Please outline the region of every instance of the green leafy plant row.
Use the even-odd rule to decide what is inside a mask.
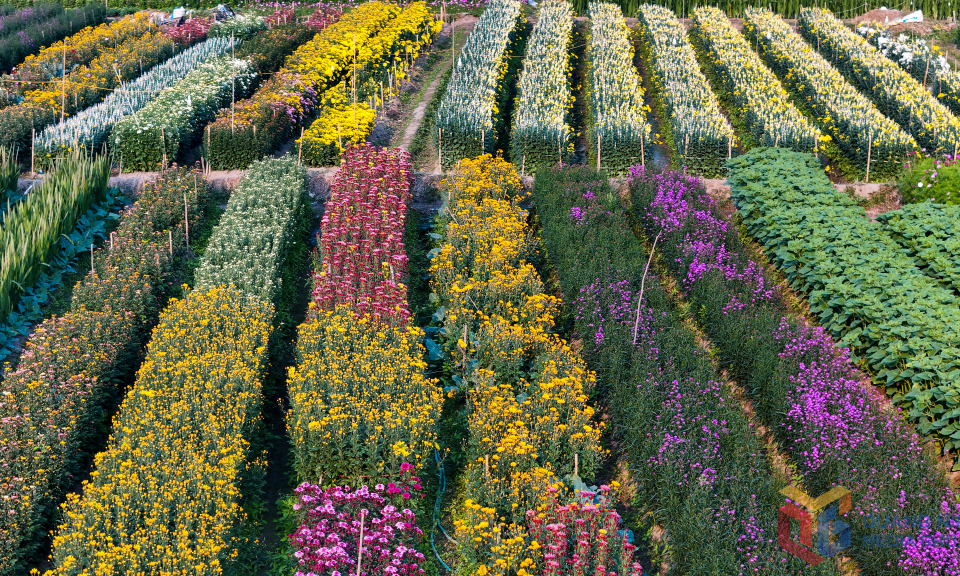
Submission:
[[[306,170],[293,158],[287,156],[280,159],[270,159],[254,162],[232,195],[226,209],[207,246],[196,276],[197,288],[233,285],[243,293],[275,304],[282,290],[281,273],[285,257],[308,207],[305,197],[306,189]]]
[[[797,24],[800,34],[839,69],[851,83],[874,100],[882,112],[911,134],[920,145],[930,150],[954,154],[960,149],[960,121],[924,87],[893,61],[885,57],[864,39],[848,28],[828,10],[816,8],[802,9]]]
[[[765,62],[777,75],[799,104],[837,146],[845,159],[859,170],[865,170],[869,158],[871,179],[894,176],[901,169],[909,152],[919,149],[915,140],[894,122],[882,114],[876,105],[844,79],[842,75],[774,13],[764,9],[747,9],[742,31]]]
[[[655,100],[663,123],[662,130],[668,133],[677,166],[708,177],[720,177],[726,172],[725,162],[732,153],[736,138],[733,128],[723,114],[706,78],[702,73],[686,32],[672,11],[661,6],[644,4],[638,12],[638,31],[645,63],[648,67]]]
[[[957,256],[960,252],[960,206],[939,204],[929,201],[904,206],[903,208],[878,215],[877,219],[892,238],[906,248],[918,262],[928,267],[928,272],[934,277],[941,280],[960,294],[960,261]]]
[[[572,66],[569,49],[573,33],[572,6],[567,0],[547,0],[539,8],[538,20],[528,41],[523,70],[519,80],[517,101],[511,134],[511,150],[514,161],[519,161],[526,173],[535,173],[538,168],[561,162],[572,149],[573,130],[568,123],[568,117],[574,102],[570,85]]]
[[[596,2],[589,5],[590,23],[586,51],[586,117],[588,164],[599,165],[614,174],[623,174],[635,163],[652,161],[654,140],[646,115],[651,110],[644,103],[644,92],[641,78],[633,63],[634,49],[630,34],[619,8],[615,4]]]
[[[937,436],[945,451],[960,447],[960,334],[953,327],[960,325],[960,302],[955,293],[927,275],[880,224],[868,220],[864,212],[853,200],[833,187],[813,156],[778,148],[759,148],[731,161],[731,196],[750,235],[757,240],[785,275],[792,288],[808,296],[810,311],[833,337],[851,350],[851,358],[871,368],[875,383],[885,385],[896,403],[904,405],[921,434]]]
[[[0,519],[0,574],[7,576],[26,574],[37,559],[32,556],[47,543],[51,523],[57,518],[56,509],[69,489],[102,439],[102,428],[108,424],[106,408],[138,364],[141,349],[169,292],[164,281],[185,240],[184,203],[186,199],[191,231],[198,232],[207,190],[203,177],[181,168],[163,173],[143,187],[135,204],[120,214],[120,223],[109,244],[96,252],[93,270],[74,286],[70,311],[43,321],[32,333],[17,364],[8,370],[0,386],[4,397],[17,399],[0,403],[0,495],[6,504]]]
[[[7,319],[26,290],[33,286],[44,271],[50,259],[56,254],[63,235],[69,235],[80,219],[91,207],[105,199],[109,174],[109,164],[106,158],[91,159],[78,153],[60,162],[49,176],[6,214],[0,234],[0,320]]]
[[[256,73],[248,61],[225,56],[200,64],[172,86],[164,90],[140,110],[118,122],[111,133],[109,144],[113,154],[126,170],[153,171],[166,161],[170,163],[199,136],[204,125],[211,121],[222,106],[230,103],[232,98],[245,97]]]
[[[748,128],[754,141],[760,146],[781,146],[804,152],[813,152],[817,149],[821,134],[791,102],[789,96],[776,77],[763,63],[743,36],[733,28],[727,16],[717,8],[703,7],[694,11],[691,38],[703,55],[714,75],[720,82],[727,97],[733,105],[729,111],[732,115],[739,116]]]
[[[511,56],[510,45],[516,38],[523,20],[520,1],[512,0],[492,0],[474,28],[458,58],[437,113],[435,125],[439,130],[437,135],[442,167],[446,168],[463,158],[471,158],[496,149],[498,126],[504,121],[496,103],[505,87],[503,81],[508,69]]]

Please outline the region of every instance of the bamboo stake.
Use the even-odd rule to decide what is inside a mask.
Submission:
[[[356,114],[355,110],[356,106],[356,34],[354,31],[353,36],[353,64],[352,87],[352,93],[354,109],[354,117]]]
[[[90,247],[91,257],[91,270],[94,276],[96,276],[96,272],[94,264],[94,244],[92,243]]]
[[[489,454],[488,454],[484,456],[484,461],[485,477],[489,479]]]
[[[172,257],[173,252],[172,239],[172,230],[168,230],[168,236],[169,252]]]
[[[363,510],[361,510],[360,519],[360,529],[358,550],[358,554],[356,576],[360,576],[361,570],[362,557],[363,547],[363,538],[364,526],[365,514]]]
[[[928,57],[927,61],[923,83],[924,86],[926,86],[927,78],[929,70],[929,66],[930,62]]]
[[[579,462],[578,455],[579,454],[575,453],[574,458],[574,474],[575,476],[579,476],[578,472],[579,470]]]
[[[645,167],[645,158],[644,141],[644,137],[642,131],[640,135],[641,153],[641,163],[642,167]]]
[[[162,168],[166,170],[167,162],[167,158],[165,146],[165,136],[163,127],[161,126],[160,131],[161,129],[162,161]]]
[[[600,170],[601,160],[600,161],[601,155],[601,138],[599,132],[597,135],[597,168],[598,172]]]
[[[635,346],[637,342],[637,335],[639,323],[642,298],[645,287],[645,278],[649,269],[649,267],[653,257],[656,245],[662,232],[662,231],[656,235],[641,281],[641,288],[638,300],[633,336],[633,342]]]
[[[31,144],[31,177],[35,172],[35,129],[36,128],[32,129]]]
[[[231,60],[231,94],[232,92],[231,101],[231,129],[232,133],[235,133],[235,71],[234,62]],[[235,60],[235,42],[234,35],[232,32],[231,39],[233,53],[232,53]]]
[[[185,224],[185,239],[186,247],[189,248],[189,228],[188,209],[187,196],[184,192],[184,202]]]
[[[62,71],[61,92],[61,124],[64,120],[65,116],[65,92],[66,72],[65,67],[66,45],[66,39],[64,39],[63,44]]]
[[[341,126],[338,122],[338,143],[340,151],[342,152],[343,150],[342,135]]]
[[[728,159],[732,159],[732,138],[728,136]]]
[[[115,232],[111,232],[110,235],[110,246],[109,250],[112,252],[114,248],[114,236]]]
[[[866,176],[865,178],[867,183],[869,183],[869,178],[871,161],[872,141],[872,132],[868,141],[868,154],[866,172]]]
[[[438,128],[438,165],[440,168],[441,173],[442,171],[442,128]]]
[[[302,164],[302,141],[304,130],[303,126],[302,128],[301,126],[301,132],[299,142],[298,160],[298,164]]]

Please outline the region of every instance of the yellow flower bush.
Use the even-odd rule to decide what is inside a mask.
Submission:
[[[408,6],[379,33],[357,48],[357,102],[354,106],[349,85],[352,78],[326,92],[321,102],[321,113],[297,143],[302,146],[304,163],[316,166],[327,166],[335,164],[346,146],[365,141],[374,127],[376,112],[370,107],[381,102],[380,88],[382,84],[385,97],[399,93],[397,82],[389,80],[388,74],[403,75],[408,69],[408,63],[416,59],[422,49],[432,43],[442,24],[435,20],[424,2],[416,2]]]
[[[525,538],[524,513],[539,506],[547,486],[559,476],[573,472],[577,455],[581,472],[589,476],[599,459],[601,425],[593,422],[594,411],[586,402],[596,377],[559,337],[550,333],[560,301],[544,293],[543,283],[527,259],[536,255],[537,245],[519,203],[526,195],[513,165],[486,155],[473,160],[462,160],[441,186],[446,203],[442,211],[443,241],[431,264],[434,288],[444,316],[445,350],[453,366],[454,378],[467,392],[469,435],[464,479],[466,504],[456,520],[457,538],[475,574],[519,574],[534,567],[537,557]]]
[[[960,150],[960,121],[922,85],[896,63],[882,54],[862,37],[849,29],[828,10],[820,8],[802,8],[797,22],[799,31],[812,45],[815,41],[819,51],[841,71],[849,81],[874,100],[884,114],[895,121],[921,145],[931,151],[955,154]]]
[[[368,315],[357,315],[346,305],[334,311],[322,311],[299,328],[297,368],[290,368],[288,386],[291,406],[287,421],[287,430],[294,447],[294,465],[300,482],[318,483],[320,479],[355,478],[359,475],[399,477],[404,462],[420,467],[436,447],[436,425],[443,400],[437,380],[425,378],[424,348],[420,343],[425,334],[417,327],[394,327],[374,320]]]
[[[258,422],[261,400],[261,377],[264,372],[273,310],[270,304],[243,297],[236,289],[217,287],[204,292],[193,292],[184,300],[174,300],[162,314],[135,383],[121,405],[106,451],[96,455],[96,468],[80,494],[71,494],[63,508],[64,520],[54,538],[53,558],[55,566],[47,576],[109,574],[222,574],[243,543],[234,533],[244,514],[239,504],[241,478],[263,463],[251,451],[247,436]]]

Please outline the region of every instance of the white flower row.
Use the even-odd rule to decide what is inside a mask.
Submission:
[[[864,22],[854,30],[871,45],[878,49],[882,55],[892,60],[898,64],[920,82],[935,81],[943,74],[950,70],[950,65],[945,56],[937,50],[935,46],[931,47],[926,40],[919,38],[911,38],[904,34],[900,34],[897,38],[893,38],[884,26],[876,22]]]
[[[714,7],[703,7],[695,10],[693,17],[693,33],[705,53],[731,101],[757,141],[762,146],[784,146],[798,151],[813,152],[817,147],[821,134],[790,101],[789,96],[775,76],[763,63],[743,36],[733,28],[724,12]]]
[[[894,163],[902,161],[908,152],[918,148],[913,138],[880,112],[876,105],[844,79],[842,75],[813,48],[797,34],[777,15],[766,9],[746,8],[743,29],[751,44],[756,45],[761,56],[787,88],[794,91],[845,155],[860,166],[865,166],[869,154],[874,164],[879,160],[889,162],[891,170]]]
[[[242,39],[250,37],[255,33],[266,29],[267,25],[263,17],[251,14],[242,14],[235,17],[215,23],[208,31],[208,37],[220,37]]]
[[[535,156],[546,156],[546,150],[556,162],[559,158],[559,148],[566,152],[571,130],[565,119],[573,104],[569,79],[571,69],[568,48],[571,39],[573,23],[573,6],[566,0],[545,0],[539,7],[538,21],[528,42],[523,68],[518,85],[518,98],[511,136],[513,144],[514,155],[526,153],[528,148],[535,149]]]
[[[253,163],[235,191],[231,195],[225,212],[213,232],[196,273],[196,283],[199,288],[233,285],[246,295],[275,304],[282,288],[281,270],[287,250],[294,237],[305,193],[305,169],[291,156],[278,159],[268,159]]]
[[[97,150],[106,142],[113,127],[123,118],[140,110],[163,89],[170,87],[203,62],[226,53],[232,46],[231,38],[212,38],[192,47],[142,75],[134,81],[117,88],[100,103],[56,125],[48,127],[38,135],[35,146],[37,155],[42,157],[47,155],[56,156],[66,149],[77,146]]]
[[[447,88],[437,112],[437,126],[452,137],[456,131],[480,139],[481,130],[486,134],[486,144],[491,144],[495,118],[497,112],[495,103],[500,90],[500,85],[507,68],[508,47],[521,13],[521,4],[515,0],[492,0],[475,26],[458,58]]]
[[[828,10],[816,8],[803,8],[800,13],[798,24],[799,31],[811,44],[816,43],[820,52],[836,65],[849,80],[864,92],[871,96],[881,110],[912,135],[919,144],[927,149],[949,151],[952,155],[960,144],[960,121],[924,87],[896,64],[849,29]]]
[[[648,54],[651,79],[664,114],[669,118],[675,148],[688,166],[705,162],[713,164],[720,158],[725,159],[734,140],[733,128],[723,114],[706,78],[702,72],[685,30],[672,11],[665,7],[645,4],[638,11],[639,29]]]
[[[600,149],[601,163],[619,173],[632,164],[640,162],[640,154],[649,155],[651,148],[651,127],[645,116],[644,92],[641,78],[633,63],[634,51],[630,38],[630,32],[625,23],[620,7],[614,4],[597,2],[589,4],[590,32],[586,53],[587,65],[587,85],[592,137],[587,145],[594,147],[598,138],[602,141]],[[628,156],[616,159],[613,154],[619,152],[619,148],[626,148]]]

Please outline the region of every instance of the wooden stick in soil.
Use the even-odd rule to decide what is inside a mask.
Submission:
[[[36,128],[32,129],[31,146],[31,176],[35,175],[35,129]]]
[[[96,276],[96,272],[94,264],[94,244],[91,244],[90,248],[91,256],[91,270],[94,276]]]
[[[645,287],[645,279],[649,269],[654,253],[656,245],[662,232],[661,230],[656,236],[648,258],[641,281],[641,288],[639,296],[633,333],[633,343],[636,347],[637,339],[637,335],[639,323],[641,306],[642,299]]]
[[[358,550],[358,554],[356,576],[360,576],[361,570],[362,557],[363,547],[363,538],[364,526],[365,514],[363,510],[361,510],[360,519],[360,529]]]
[[[187,248],[189,249],[189,228],[188,209],[187,196],[184,192],[184,202],[185,224],[185,243]]]
[[[63,45],[62,72],[62,77],[61,86],[62,90],[61,99],[61,124],[64,120],[65,116],[65,89],[66,73],[65,66],[66,44],[66,40],[65,38]]]
[[[642,131],[640,135],[641,153],[641,163],[642,167],[645,167],[645,158],[644,141],[644,137]]]
[[[869,184],[869,178],[871,161],[872,143],[872,134],[871,132],[868,142],[868,153],[866,171],[865,181]]]
[[[304,130],[303,126],[302,128],[301,126],[301,132],[299,141],[298,160],[298,164],[302,164],[302,141]]]
[[[168,238],[169,252],[172,257],[173,252],[172,239],[172,230],[168,230]]]

